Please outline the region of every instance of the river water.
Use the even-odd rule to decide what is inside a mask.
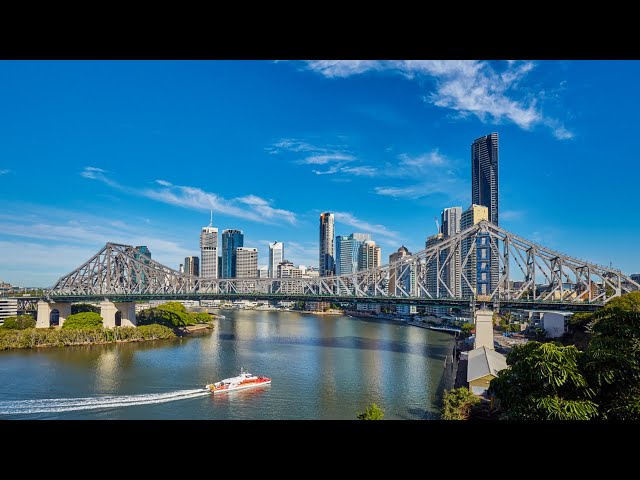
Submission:
[[[445,356],[451,353],[454,338],[448,334],[388,321],[284,312],[234,310],[221,312],[227,319],[215,320],[215,331],[183,338],[136,343],[1,351],[0,356],[0,419],[353,419],[373,401],[385,411],[385,419],[438,419],[437,395],[442,386]],[[272,384],[249,390],[212,395],[202,388],[207,384],[238,374],[241,367],[254,374],[272,377]]]

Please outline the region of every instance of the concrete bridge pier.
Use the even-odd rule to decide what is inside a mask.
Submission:
[[[104,301],[100,303],[101,315],[103,318],[103,326],[106,328],[112,328],[116,326],[136,326],[135,309],[135,302],[116,302]]]
[[[474,349],[484,347],[488,349],[494,350],[493,325],[493,310],[489,309],[475,309],[475,328],[476,332],[475,337]]]
[[[47,328],[51,326],[52,316],[57,316],[59,321],[59,326],[62,326],[64,322],[71,314],[71,303],[55,302],[50,303],[42,300],[39,300],[37,304],[36,328]]]

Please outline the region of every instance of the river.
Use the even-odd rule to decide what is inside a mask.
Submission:
[[[103,345],[0,351],[0,419],[353,419],[373,401],[385,411],[385,419],[439,419],[437,403],[443,379],[445,356],[451,353],[454,338],[450,335],[392,321],[283,312],[244,310],[224,310],[225,319],[216,320],[214,332],[169,340]],[[203,388],[205,384],[238,374],[241,367],[253,374],[272,377],[271,385],[243,391],[212,395]]]

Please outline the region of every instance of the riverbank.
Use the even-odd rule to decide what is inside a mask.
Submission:
[[[20,330],[10,330],[0,329],[0,350],[32,348],[58,347],[82,345],[98,345],[112,343],[137,342],[152,340],[175,338],[177,334],[171,329],[161,325],[154,324],[137,327],[115,327],[111,329],[102,328],[84,329],[38,328],[31,328]]]

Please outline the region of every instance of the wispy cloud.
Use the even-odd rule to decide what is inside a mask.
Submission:
[[[381,60],[369,61],[347,60],[314,60],[306,63],[308,69],[330,78],[343,78],[368,72],[388,71],[400,74],[409,79],[431,78],[435,83],[433,91],[423,97],[425,102],[457,112],[461,116],[474,115],[484,123],[509,121],[514,123],[524,130],[529,130],[536,125],[542,125],[549,128],[557,139],[568,139],[574,136],[559,120],[549,117],[543,113],[536,100],[535,92],[529,92],[521,86],[521,81],[536,65],[532,62],[508,61],[495,68],[489,62],[466,60]]]
[[[398,232],[393,231],[380,224],[372,224],[356,217],[352,214],[347,212],[334,212],[334,216],[336,221],[355,228],[362,233],[370,233],[373,235],[379,235],[388,239],[397,241],[399,237]]]
[[[11,171],[8,169],[0,169],[0,175],[4,175],[9,173]]]
[[[107,177],[105,170],[94,167],[86,167],[81,175],[86,178],[100,181],[112,187],[133,195],[140,195],[161,202],[185,208],[204,211],[213,209],[215,213],[227,215],[260,223],[277,223],[283,221],[295,225],[297,221],[296,214],[290,211],[273,207],[270,201],[252,194],[232,199],[226,199],[214,193],[206,191],[198,187],[175,185],[168,181],[161,179],[154,180],[156,186],[143,189],[135,189],[118,184]]]
[[[293,162],[297,164],[318,165],[324,165],[333,164],[338,168],[346,163],[356,160],[356,157],[351,154],[345,146],[341,145],[325,145],[321,146],[315,145],[303,140],[288,138],[280,140],[265,148],[270,154],[289,153],[294,153],[296,158]]]

